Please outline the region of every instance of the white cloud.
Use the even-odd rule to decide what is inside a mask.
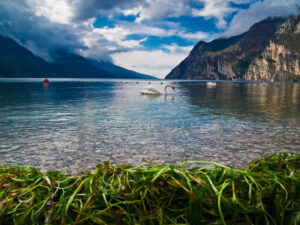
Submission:
[[[168,59],[180,58],[182,60],[186,56],[193,46],[179,46],[175,44],[161,46],[160,49],[164,49],[165,51],[162,50],[158,51],[145,50],[142,43],[147,40],[147,37],[136,40],[128,40],[126,36],[134,34],[145,36],[154,35],[152,36],[166,37],[174,35],[177,35],[187,39],[199,40],[208,39],[209,35],[202,32],[197,32],[196,34],[186,33],[181,29],[177,28],[174,24],[169,24],[174,29],[163,29],[142,24],[124,22],[113,27],[93,28],[82,35],[83,42],[87,49],[81,49],[79,52],[81,55],[99,60],[100,59],[107,59],[107,56],[111,56],[115,63],[126,68],[137,70],[144,73],[149,72],[156,74],[160,74],[165,75],[170,69],[176,65],[180,60],[176,60],[175,64],[169,64],[162,66],[160,65],[156,67],[152,66],[146,66],[145,63],[140,60],[135,59],[132,61],[129,57],[135,57],[134,54],[142,53],[144,57],[151,55],[157,54],[157,57],[168,55]],[[171,55],[168,53],[173,53],[176,55]],[[145,70],[141,68],[145,66]]]
[[[214,18],[218,19],[217,20],[216,25],[219,29],[224,29],[227,27],[227,23],[225,19],[226,17],[230,15],[234,12],[239,11],[239,9],[235,7],[232,6],[232,3],[239,4],[244,4],[252,2],[256,0],[198,0],[198,2],[203,4],[203,8],[202,9],[196,8],[191,9],[192,11],[192,15],[196,17],[203,17],[207,19]]]
[[[95,28],[94,27],[93,32],[101,35],[107,39],[108,40],[113,41],[117,41],[121,40],[127,36],[128,35],[133,33],[130,30],[123,27],[121,27],[117,25],[118,26],[116,26],[112,28],[106,26],[102,28]]]
[[[153,26],[143,24],[131,23],[125,22],[127,23],[122,22],[124,23],[121,23],[122,27],[123,27],[130,31],[130,34],[137,34],[153,36],[166,37],[174,35],[178,33],[178,27],[175,28],[174,26],[172,27],[168,26],[168,28],[162,28],[154,26],[156,25],[151,25]],[[174,24],[170,24],[171,26]]]
[[[186,0],[180,0],[182,1],[174,0],[145,0],[144,3],[131,9],[124,10],[123,13],[125,16],[132,15],[137,16],[136,20],[134,20],[138,23],[140,23],[145,20],[157,21],[157,20],[168,17],[178,17],[178,16],[187,14],[190,10]]]
[[[187,11],[189,11],[189,7],[186,5],[184,0],[183,1],[173,0],[146,0],[146,3],[144,7],[140,7],[137,19],[135,21],[139,23],[145,20],[149,20],[153,21],[168,17],[178,17],[178,16],[186,14]]]
[[[27,0],[27,3],[32,6],[33,11],[36,16],[42,16],[48,19],[49,21],[57,23],[66,24],[70,24],[72,19],[74,16],[73,8],[71,6],[68,0]]]
[[[179,36],[183,38],[194,40],[198,40],[196,41],[203,40],[209,40],[211,39],[211,35],[209,33],[201,32],[203,31],[199,31],[194,33],[186,32],[187,33],[183,32],[178,33],[178,37]]]
[[[299,0],[265,0],[264,2],[260,1],[252,4],[248,9],[239,11],[232,20],[228,28],[224,33],[225,36],[231,36],[239,34],[244,32],[248,30],[253,24],[269,17],[285,17],[298,14],[300,9],[296,5],[300,6]]]
[[[138,6],[130,9],[123,10],[119,10],[124,14],[122,15],[129,16],[131,15],[136,16],[143,11],[143,7],[142,6]]]
[[[207,19],[212,18],[217,18],[217,27],[220,28],[225,28],[227,24],[224,18],[228,15],[237,10],[235,9],[234,9],[229,6],[229,2],[226,0],[203,0],[201,1],[204,5],[204,8],[202,9],[193,9],[192,11],[192,15],[194,16],[203,17]]]
[[[145,20],[157,20],[168,17],[178,17],[178,16],[186,14],[189,9],[188,5],[187,5],[185,0],[180,1],[176,0],[146,0],[146,3],[144,7],[140,8],[139,16],[137,17],[136,22],[140,23],[141,22]]]
[[[128,51],[134,49],[142,48],[141,43],[147,40],[147,38],[143,38],[138,40],[127,40],[125,39],[127,35],[132,34],[130,30],[120,26],[116,26],[112,28],[107,27],[99,28],[92,28],[91,30],[85,31],[82,37],[83,44],[88,48],[79,50],[79,52],[82,56],[93,58],[97,60],[102,59],[106,60],[110,58],[110,54],[113,52],[124,51]]]
[[[156,76],[156,77],[163,78],[178,64],[186,57],[192,46],[188,47],[179,47],[179,49],[174,45],[169,46],[163,46],[170,51],[168,52],[161,50],[149,51],[141,50],[137,50],[128,52],[124,52],[116,53],[112,55],[113,62],[117,65],[139,72]]]
[[[171,53],[183,53],[187,55],[191,50],[194,46],[179,46],[175,43],[173,43],[169,45],[163,45],[160,47],[167,50]]]
[[[181,27],[176,23],[167,23],[163,24],[168,28],[161,28],[153,26],[142,24],[124,22],[119,25],[113,28],[106,27],[103,29],[106,29],[105,33],[114,35],[116,39],[123,36],[124,35],[136,34],[150,36],[167,37],[174,36],[178,36],[185,39],[194,40],[198,41],[201,40],[211,40],[212,35],[208,33],[200,31],[194,32],[195,33],[187,32],[186,32],[185,28]]]

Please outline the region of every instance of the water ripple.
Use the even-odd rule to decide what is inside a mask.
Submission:
[[[113,163],[123,163],[138,164],[146,160],[161,163],[176,163],[185,160],[210,160],[230,164],[237,167],[241,166],[251,159],[264,155],[281,152],[300,152],[300,84],[281,84],[277,88],[274,84],[248,83],[220,83],[214,88],[207,89],[204,82],[175,82],[176,90],[174,95],[151,97],[138,94],[147,85],[147,81],[130,81],[126,84],[122,81],[105,81],[93,80],[89,82],[78,80],[73,81],[67,80],[61,81],[51,81],[46,90],[40,82],[0,82],[0,164],[27,164],[37,166],[43,170],[68,169],[73,173],[92,168],[97,164],[105,160],[109,160]],[[162,89],[160,82],[151,82],[156,87]]]

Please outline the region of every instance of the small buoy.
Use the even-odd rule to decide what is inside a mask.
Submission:
[[[44,77],[43,83],[49,83],[49,79],[45,78]]]

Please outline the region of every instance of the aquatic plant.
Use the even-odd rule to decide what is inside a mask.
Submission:
[[[82,174],[72,176],[63,171],[51,171],[44,173],[33,167],[25,166],[0,166],[0,224],[143,224],[269,224],[300,224],[300,155],[288,154],[279,154],[252,161],[243,169],[236,169],[223,165],[211,162],[198,161],[186,162],[176,165],[160,165],[149,163],[134,167],[127,165],[110,166],[108,161],[96,166],[96,170],[91,172],[86,171]],[[193,168],[186,167],[193,164]]]

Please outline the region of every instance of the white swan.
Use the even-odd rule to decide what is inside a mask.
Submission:
[[[148,95],[160,95],[164,94],[162,93],[153,86],[151,85],[149,85],[149,87],[148,85],[144,91],[141,91],[141,94]],[[173,89],[173,91],[175,90],[175,86],[170,84],[169,84],[165,86],[164,91],[165,96],[167,93],[167,88],[169,87]]]
[[[218,84],[215,82],[207,82],[206,85],[210,87],[214,87]]]

